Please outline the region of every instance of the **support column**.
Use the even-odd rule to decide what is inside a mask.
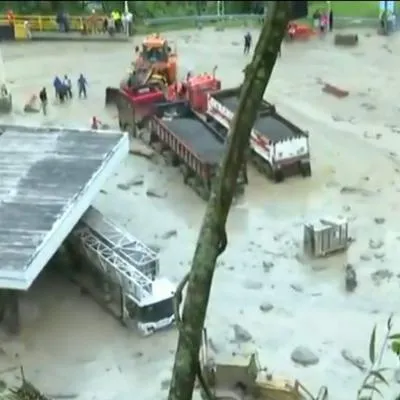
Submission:
[[[2,289],[0,292],[0,321],[1,325],[6,331],[8,333],[15,335],[19,334],[21,327],[20,320],[19,297],[19,291],[6,289]]]

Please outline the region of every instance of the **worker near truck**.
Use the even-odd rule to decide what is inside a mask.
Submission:
[[[47,107],[48,103],[47,92],[45,87],[43,87],[41,91],[39,93],[39,98],[41,103],[41,107],[43,114],[43,115],[47,115]]]
[[[251,32],[247,32],[245,36],[244,37],[244,53],[245,55],[248,54],[251,48],[252,41],[252,37],[250,33]]]
[[[81,73],[78,79],[78,97],[82,99],[82,95],[86,100],[87,96],[87,89],[86,91],[87,85],[87,81],[84,75]]]

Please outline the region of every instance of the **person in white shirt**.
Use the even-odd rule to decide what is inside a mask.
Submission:
[[[72,85],[71,81],[67,75],[64,76],[63,84],[66,89],[67,94],[68,98],[72,99]]]
[[[124,12],[122,20],[123,20],[124,31],[127,36],[131,35],[130,34],[130,27],[133,21],[133,14],[129,11],[125,12]]]

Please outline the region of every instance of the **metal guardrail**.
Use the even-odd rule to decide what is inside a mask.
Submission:
[[[161,27],[167,25],[191,25],[195,26],[200,25],[203,23],[211,23],[235,21],[238,22],[258,22],[262,16],[258,14],[226,14],[222,16],[219,16],[215,14],[208,14],[199,16],[195,15],[176,17],[167,17],[147,19],[143,21],[144,25],[148,26]],[[338,28],[349,27],[376,27],[379,22],[378,18],[352,17],[339,17],[335,17],[335,24]]]
[[[222,16],[218,16],[217,14],[211,14],[207,15],[196,16],[198,15],[175,17],[169,17],[146,19],[144,20],[144,24],[148,26],[173,25],[178,25],[184,23],[190,24],[191,23],[194,25],[201,23],[213,22],[228,21],[252,21],[250,20],[257,21],[261,19],[261,15],[257,14],[226,14]]]

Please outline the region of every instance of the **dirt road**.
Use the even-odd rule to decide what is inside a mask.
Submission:
[[[264,365],[278,373],[296,377],[315,392],[321,384],[328,384],[332,400],[353,399],[364,374],[342,358],[341,351],[348,348],[356,356],[367,359],[369,334],[375,322],[383,324],[378,337],[383,337],[384,321],[397,308],[399,243],[400,137],[398,94],[399,37],[381,38],[370,32],[360,34],[360,46],[354,49],[335,49],[330,37],[305,43],[284,45],[266,96],[277,105],[281,112],[310,133],[313,164],[313,179],[292,178],[279,185],[268,182],[256,172],[250,171],[250,183],[245,197],[231,212],[228,231],[230,244],[217,269],[207,320],[209,334],[220,352],[237,349],[231,325],[238,323],[250,333]],[[76,393],[80,399],[130,399],[139,393],[142,400],[164,399],[176,342],[176,333],[172,330],[144,339],[126,330],[60,277],[48,274],[41,278],[23,304],[25,329],[19,340],[4,339],[0,364],[17,363],[16,354],[24,365],[27,377],[48,393]],[[31,43],[15,46],[5,45],[3,52],[16,110],[10,121],[88,127],[93,114],[112,126],[116,125],[116,113],[104,111],[104,88],[117,84],[134,56],[134,44]],[[187,187],[183,186],[178,171],[129,155],[95,202],[101,211],[125,225],[134,234],[146,242],[161,247],[162,272],[177,282],[188,270],[205,204]],[[178,42],[180,73],[210,71],[216,63],[225,88],[240,83],[243,68],[249,59],[242,55],[242,29],[219,32],[205,29],[201,31],[172,33],[170,37]],[[308,265],[301,262],[302,223],[312,218],[341,215],[350,218],[351,235],[356,239],[345,258],[340,256]],[[28,97],[45,85],[50,93],[53,76],[68,74],[74,82],[82,71],[88,77],[90,98],[61,106],[51,105],[48,116],[23,114],[21,110]],[[318,364],[308,368],[298,367],[290,359],[291,351],[299,345],[308,347],[320,359]],[[357,271],[359,284],[356,293],[345,294],[343,267],[350,262]],[[339,100],[322,92],[322,81],[350,90],[350,97]],[[116,185],[143,174],[145,185],[122,192]],[[166,189],[169,197],[163,199],[147,198],[145,192],[150,187]],[[179,234],[164,241],[160,236],[172,228]],[[267,314],[259,309],[264,302],[273,306]],[[384,364],[396,365],[396,360],[389,355]],[[353,189],[342,194],[343,186]]]

